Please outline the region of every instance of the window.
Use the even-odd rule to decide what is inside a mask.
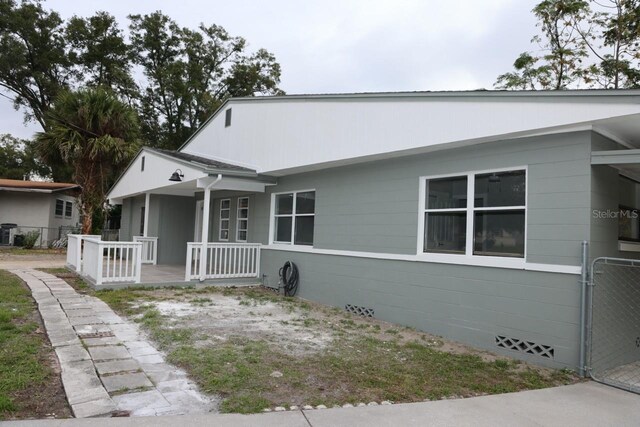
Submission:
[[[232,109],[230,108],[225,111],[225,127],[227,127],[231,126],[232,113]]]
[[[229,241],[229,234],[230,212],[230,199],[224,199],[220,201],[219,229],[219,240],[224,241]]]
[[[141,172],[143,172],[145,167],[145,156],[142,156],[141,161]]]
[[[64,201],[60,199],[56,199],[55,214],[56,217],[62,217],[64,212]]]
[[[509,170],[430,179],[425,180],[423,252],[458,254],[485,256],[516,257],[523,258],[525,252],[526,170]]]
[[[73,205],[73,203],[68,201],[65,201],[65,210],[64,217],[68,219],[72,217]]]
[[[278,194],[274,195],[274,220],[273,218],[274,230],[273,239],[275,243],[282,243],[300,245],[313,245],[314,224],[315,210],[315,191],[303,191],[297,192]]]
[[[241,242],[247,242],[248,230],[249,204],[249,197],[239,197],[238,200],[237,212],[236,227],[236,241]]]

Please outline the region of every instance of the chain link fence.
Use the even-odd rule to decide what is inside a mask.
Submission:
[[[590,330],[588,346],[588,371],[590,376],[597,381],[638,393],[640,393],[640,261],[614,258],[599,258],[593,261],[590,288]]]
[[[66,246],[66,236],[69,234],[79,233],[80,227],[64,226],[52,228],[48,227],[27,226],[17,225],[10,228],[5,228],[0,231],[1,235],[0,244],[4,245],[21,247],[25,245],[27,239],[31,236],[35,237],[35,242],[33,247],[40,248],[61,247]]]

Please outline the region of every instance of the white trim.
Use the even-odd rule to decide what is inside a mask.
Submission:
[[[418,231],[416,253],[416,257],[424,257],[428,255],[428,261],[437,262],[463,263],[469,265],[483,265],[510,268],[524,268],[519,266],[526,264],[528,227],[527,220],[528,214],[529,174],[527,165],[452,173],[419,177],[418,218]],[[474,221],[476,211],[504,211],[506,210],[524,210],[525,217],[524,242],[524,250],[523,257],[473,255]],[[506,172],[511,171],[525,171],[525,206],[475,207],[475,176],[483,174]],[[466,212],[466,228],[465,253],[455,254],[424,252],[425,213],[431,212]],[[467,181],[467,208],[428,209],[426,203],[426,195],[427,181],[435,179],[466,177]],[[484,260],[480,264],[476,264],[476,259]],[[514,264],[514,259],[521,262]]]
[[[219,227],[219,233],[218,240],[225,242],[229,241],[230,229],[230,224],[231,216],[230,218],[231,206],[231,199],[227,198],[228,199],[220,199],[219,218],[218,217]],[[226,229],[222,229],[222,223],[223,219],[228,221],[228,226]],[[228,211],[230,215],[226,218],[222,218],[222,211]],[[223,202],[229,202],[229,208],[223,208]],[[227,231],[227,238],[222,238],[222,232],[225,230]]]
[[[313,215],[309,213],[299,214],[296,213],[296,195],[299,193],[312,192],[316,193],[316,189],[314,187],[313,189],[309,189],[286,191],[271,193],[270,225],[269,228],[269,245],[277,244],[281,245],[301,247],[311,247],[314,245],[297,245],[294,243],[295,239],[295,218],[299,216],[311,216],[315,217],[315,206]],[[275,230],[275,223],[278,217],[291,217],[291,241],[276,241],[274,236]],[[292,214],[281,214],[277,215],[275,214],[276,202],[276,196],[285,194],[292,194],[293,199],[292,202]]]
[[[580,275],[581,266],[532,263],[527,263],[521,258],[474,256],[471,260],[459,255],[437,254],[430,253],[419,255],[397,254],[370,252],[340,250],[320,249],[309,246],[293,245],[282,245],[276,244],[272,245],[262,246],[262,250],[273,250],[325,255],[400,261],[432,263],[508,269]]]
[[[250,198],[247,196],[237,198],[236,226],[236,242],[242,242],[246,243],[248,239],[249,222],[250,208]],[[240,229],[240,220],[246,220],[247,224],[246,229]],[[247,202],[247,207],[242,208],[239,202],[245,198]],[[240,218],[240,211],[246,209],[247,213],[246,218]],[[244,231],[246,234],[246,239],[239,239],[239,235],[240,231]]]

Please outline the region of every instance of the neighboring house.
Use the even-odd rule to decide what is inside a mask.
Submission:
[[[640,103],[640,91],[601,91],[499,92],[494,91],[288,96],[229,99],[177,152],[144,148],[109,192],[110,203],[122,205],[121,241],[142,235],[157,238],[157,263],[186,269],[185,280],[243,276],[242,266],[255,260],[254,244],[259,244],[256,275],[268,286],[277,286],[279,269],[288,259],[297,264],[300,273],[299,296],[549,366],[575,368],[580,366],[582,241],[588,242],[591,256],[635,257],[640,248],[639,224],[619,226],[619,219],[603,218],[601,212],[618,213],[619,207],[640,208]]]
[[[68,233],[73,231],[78,227],[79,217],[76,200],[80,188],[77,184],[0,179],[0,245],[14,245],[15,235],[22,235],[31,231],[37,231],[40,235],[37,245],[44,246]]]

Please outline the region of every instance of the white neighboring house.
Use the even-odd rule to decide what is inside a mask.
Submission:
[[[14,245],[16,235],[23,235],[31,231],[38,231],[40,235],[36,245],[45,247],[50,243],[71,232],[76,231],[79,226],[79,213],[76,202],[76,198],[82,188],[77,184],[0,179],[0,245]]]

